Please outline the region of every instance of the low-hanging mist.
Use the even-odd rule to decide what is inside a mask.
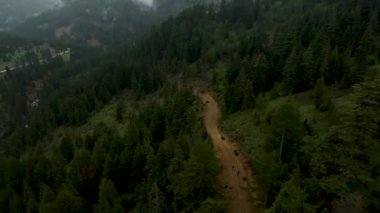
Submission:
[[[138,1],[150,6],[154,5],[153,4],[153,0],[138,0]]]

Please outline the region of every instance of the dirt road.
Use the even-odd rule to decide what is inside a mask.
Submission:
[[[207,131],[211,138],[213,143],[215,153],[223,168],[221,174],[218,176],[223,188],[222,196],[228,201],[229,207],[229,212],[235,213],[244,213],[259,212],[252,204],[256,196],[252,189],[256,184],[252,176],[252,171],[248,165],[246,159],[240,151],[238,144],[233,143],[227,136],[220,132],[219,127],[219,123],[222,116],[217,103],[213,97],[209,92],[202,90],[195,90],[204,105],[204,121]]]
[[[66,49],[68,50],[62,51],[54,55],[53,54],[51,58],[55,58],[60,56],[64,56],[63,55],[68,53],[69,55],[70,53],[70,48]],[[3,74],[7,72],[9,70],[10,71],[12,71],[16,69],[21,68],[21,66],[17,66],[19,67],[11,67],[7,69],[1,70],[0,69],[0,74]],[[40,63],[44,63],[46,61],[44,60],[39,60]],[[27,66],[29,66],[29,64],[24,65]]]

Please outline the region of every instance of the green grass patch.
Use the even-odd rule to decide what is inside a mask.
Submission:
[[[62,58],[65,63],[69,63],[71,58],[70,52],[65,52],[62,56]]]
[[[260,151],[265,141],[267,136],[266,132],[266,125],[257,123],[257,116],[255,110],[248,110],[237,113],[233,114],[224,121],[223,126],[229,135],[233,137],[237,141],[241,144],[244,150],[252,161],[256,155],[256,152]]]
[[[93,134],[100,125],[102,128],[113,129],[117,129],[122,136],[124,135],[130,121],[135,108],[139,107],[140,104],[145,104],[134,100],[134,98],[127,91],[119,96],[116,97],[108,103],[102,108],[96,112],[88,119],[86,123],[80,126],[62,126],[56,129],[52,135],[45,139],[45,143],[41,143],[42,149],[45,150],[46,156],[50,158],[55,153],[57,153],[57,150],[62,139],[65,135],[81,137],[83,140],[87,136]],[[116,120],[116,111],[120,102],[124,108],[123,113],[123,117],[121,121]],[[76,144],[75,145],[80,148],[81,144]],[[127,101],[120,101],[122,100],[129,100]]]
[[[117,122],[115,118],[117,106],[115,102],[112,102],[104,107],[101,111],[98,112],[93,116],[89,119],[89,124],[92,125],[102,123],[106,124],[108,126],[112,126],[117,125]]]
[[[345,109],[350,109],[353,105],[353,98],[350,94],[352,90],[340,90],[333,88],[329,88],[329,95],[333,104],[331,110],[322,113],[315,108],[313,96],[314,92],[312,90],[291,96],[276,98],[270,101],[269,93],[260,99],[259,106],[255,109],[237,112],[226,117],[222,125],[226,132],[228,134],[241,144],[243,149],[248,155],[249,159],[252,161],[261,161],[255,158],[261,152],[269,134],[270,125],[268,119],[279,107],[286,103],[290,103],[297,108],[300,114],[301,122],[307,123],[313,129],[313,135],[318,135],[326,133],[330,129],[330,125],[334,123],[335,115],[337,110],[341,111]]]

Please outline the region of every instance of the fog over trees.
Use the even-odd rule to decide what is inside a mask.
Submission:
[[[380,212],[380,0],[74,0],[21,0],[0,0],[0,121],[0,212],[27,213],[143,212],[248,213],[255,212],[278,213],[345,213]]]
[[[12,26],[23,21],[27,17],[35,16],[48,9],[61,5],[60,0],[0,0],[0,28],[7,28]]]
[[[142,2],[148,5],[152,5],[154,1],[155,0],[136,0]]]

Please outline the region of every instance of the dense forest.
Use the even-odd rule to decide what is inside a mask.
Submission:
[[[256,205],[268,212],[380,212],[380,133],[380,73],[380,2],[371,0],[345,0],[333,2],[326,0],[224,0],[208,4],[198,4],[168,19],[152,29],[148,35],[134,45],[122,50],[95,54],[92,48],[82,47],[75,49],[71,62],[65,64],[60,57],[45,64],[36,63],[5,74],[0,80],[0,114],[7,122],[0,123],[0,212],[226,212],[228,201],[219,194],[222,187],[216,179],[221,169],[200,119],[201,107],[189,85],[201,85],[214,91],[225,115],[223,126],[242,145],[259,185],[258,198]],[[38,90],[39,106],[28,107],[28,83],[42,81],[44,86]],[[118,41],[132,42],[131,38],[124,38],[128,30],[117,28],[120,32]],[[162,1],[162,7],[169,11],[177,11],[176,7],[167,9],[167,1]]]

